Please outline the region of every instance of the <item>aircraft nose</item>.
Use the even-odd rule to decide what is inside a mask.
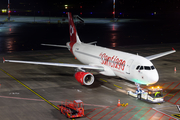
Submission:
[[[151,84],[155,84],[157,81],[158,83],[159,77],[157,70],[154,70],[150,76],[149,76]]]

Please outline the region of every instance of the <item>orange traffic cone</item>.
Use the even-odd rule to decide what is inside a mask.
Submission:
[[[120,99],[118,99],[118,104],[117,105],[118,107],[121,106],[120,101]]]
[[[176,67],[174,67],[174,73],[176,73]]]

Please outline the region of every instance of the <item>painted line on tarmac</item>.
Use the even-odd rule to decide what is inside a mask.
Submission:
[[[46,102],[58,110],[59,110],[59,108],[49,101],[37,93],[26,85],[20,81],[15,78],[4,70],[0,68],[0,70],[15,80],[29,90],[39,97]]]
[[[153,109],[151,107],[146,113],[141,116],[138,120],[142,120],[140,119],[142,118]]]
[[[101,78],[100,79],[101,81],[106,82],[107,82],[107,81]]]
[[[122,89],[123,88],[119,86],[115,84],[114,84],[115,87]],[[107,82],[107,81],[101,78],[100,79],[101,81],[106,82]],[[103,87],[107,89],[112,90],[112,89],[106,87],[101,85]]]
[[[117,85],[115,83],[114,86],[119,88],[121,89],[123,88]]]
[[[172,119],[178,120],[176,118],[165,113],[161,111],[156,109],[157,108],[152,108],[153,110],[165,115],[166,116],[170,117]]]
[[[111,90],[113,90],[103,85],[100,86],[106,89]]]
[[[14,99],[24,100],[37,101],[44,102],[44,100],[40,99],[26,98],[17,97],[5,96],[0,96],[0,98]],[[84,105],[89,106],[103,107],[103,108],[107,107],[111,107],[109,106],[100,105],[90,104],[85,104],[84,102]],[[61,103],[65,101],[55,101],[49,100],[50,102],[55,103]]]

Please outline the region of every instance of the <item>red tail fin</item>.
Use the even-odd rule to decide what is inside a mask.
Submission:
[[[75,42],[81,43],[81,40],[80,42],[79,37],[77,33],[76,28],[74,24],[73,17],[72,19],[72,15],[69,11],[68,13],[69,27],[70,38],[70,42],[73,43],[77,43]]]

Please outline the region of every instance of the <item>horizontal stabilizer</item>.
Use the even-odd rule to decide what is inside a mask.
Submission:
[[[42,44],[40,45],[47,46],[58,47],[62,47],[67,48],[67,46],[63,45],[59,45],[47,44]]]
[[[96,44],[97,42],[98,41],[93,41],[95,42],[85,43],[88,44]]]

